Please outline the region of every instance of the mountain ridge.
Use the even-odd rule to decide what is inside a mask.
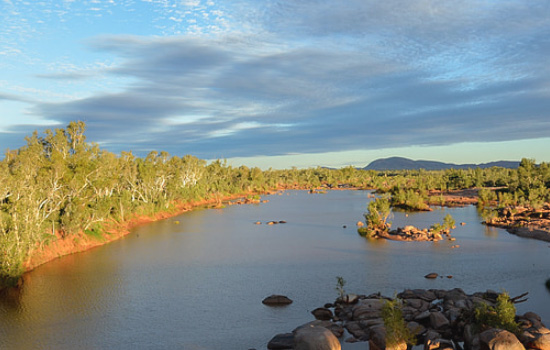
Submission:
[[[478,164],[457,164],[426,160],[414,160],[402,157],[391,157],[387,158],[376,159],[363,168],[365,170],[375,170],[379,171],[388,170],[420,170],[418,169],[433,170],[459,169],[478,168],[500,167],[513,169],[518,167],[520,162],[518,161],[496,161]]]

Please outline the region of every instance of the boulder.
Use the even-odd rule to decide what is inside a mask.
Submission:
[[[293,334],[294,333],[304,328],[318,327],[322,327],[327,329],[333,333],[337,338],[340,338],[344,333],[344,329],[340,324],[331,322],[332,321],[314,320],[316,321],[312,321],[300,326],[293,330]]]
[[[383,324],[382,325],[378,325],[373,327],[369,329],[369,348],[372,349],[385,349],[386,347],[386,330]]]
[[[293,301],[287,297],[282,295],[272,295],[267,297],[261,302],[264,304],[270,306],[282,306],[291,304]]]
[[[479,340],[481,349],[500,350],[525,350],[525,348],[517,338],[514,334],[505,330],[497,329],[490,329],[483,332],[479,335]]]
[[[323,327],[317,327],[312,325],[308,327],[301,327],[294,333],[294,350],[341,350],[341,344],[331,331]]]
[[[536,334],[534,339],[529,341],[527,345],[530,349],[545,350],[550,350],[550,333],[546,333],[542,334],[538,333],[540,334]]]
[[[271,339],[267,345],[267,348],[271,350],[278,350],[293,349],[294,343],[294,334],[292,333],[283,333],[275,335],[272,339]]]
[[[438,277],[439,275],[436,273],[430,273],[424,276],[424,277],[428,279],[434,279]]]
[[[349,321],[345,323],[345,326],[346,330],[356,338],[359,339],[363,337],[367,334],[365,330],[358,321]]]
[[[438,330],[439,330],[446,327],[450,325],[450,323],[443,313],[437,311],[435,312],[431,312],[430,315],[430,323],[433,329]]]
[[[316,319],[318,320],[322,320],[327,321],[332,319],[333,318],[333,314],[332,311],[326,308],[317,308],[312,311],[311,312]]]
[[[358,302],[353,308],[352,312],[352,316],[354,320],[368,319],[379,318],[381,317],[381,312],[384,302],[382,299],[363,299]]]

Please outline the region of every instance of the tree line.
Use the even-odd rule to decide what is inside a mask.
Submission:
[[[550,168],[548,164],[535,165],[533,160],[522,160],[519,170],[498,168],[436,171],[409,171],[383,172],[360,170],[350,166],[341,169],[315,168],[302,169],[264,170],[243,166],[233,167],[218,159],[210,163],[190,155],[180,157],[163,152],[152,151],[145,157],[137,157],[131,151],[115,154],[86,141],[85,123],[76,120],[63,129],[47,130],[41,135],[36,132],[26,138],[26,145],[16,150],[7,150],[0,164],[0,286],[14,284],[24,271],[24,264],[32,254],[43,249],[56,240],[100,237],[109,225],[126,222],[136,215],[153,215],[160,212],[172,212],[185,203],[207,200],[221,200],[228,195],[263,193],[277,189],[300,188],[335,188],[343,185],[379,191],[391,195],[393,206],[423,207],[429,200],[429,191],[461,189],[475,187],[500,188],[479,193],[483,200],[538,205],[549,201]]]

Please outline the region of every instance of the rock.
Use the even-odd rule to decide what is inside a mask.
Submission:
[[[450,324],[449,320],[445,317],[443,313],[442,313],[438,311],[434,312],[430,312],[430,323],[432,327],[436,330],[439,330],[450,325]]]
[[[272,339],[271,339],[267,345],[267,348],[271,350],[276,350],[293,349],[294,345],[294,334],[292,333],[283,333],[275,335]]]
[[[438,338],[436,339],[427,339],[424,345],[424,350],[454,350],[455,348],[452,342],[452,341],[445,339]]]
[[[430,317],[430,313],[431,314],[429,310],[426,310],[417,315],[414,319],[414,320],[419,321],[421,321]]]
[[[261,225],[261,222],[260,221],[256,221],[255,224],[257,225]]]
[[[312,311],[311,312],[316,319],[319,320],[323,320],[327,321],[332,319],[333,318],[333,314],[332,311],[326,308],[317,308]]]
[[[272,295],[267,297],[261,302],[264,304],[270,306],[282,306],[291,304],[293,301],[287,297],[282,295]]]
[[[398,294],[397,296],[402,299],[421,299],[428,302],[431,302],[439,298],[436,295],[433,290],[415,289],[412,290],[408,289]]]
[[[386,330],[384,326],[385,325],[380,325],[370,328],[369,337],[369,348],[372,349],[385,349],[386,347]]]
[[[339,324],[331,322],[332,321],[314,320],[316,321],[312,321],[300,326],[293,330],[293,333],[295,333],[301,329],[305,328],[318,327],[322,327],[327,329],[333,333],[337,338],[340,338],[344,333],[344,328]]]
[[[430,304],[428,302],[421,299],[404,299],[405,305],[409,306],[421,312],[428,310]]]
[[[533,312],[526,312],[522,317],[525,319],[529,320],[533,326],[538,327],[542,327],[541,317],[537,314]]]
[[[360,341],[360,340],[354,337],[349,337],[345,339],[345,342],[348,343],[355,343]]]
[[[424,277],[428,279],[434,279],[438,277],[439,275],[436,273],[430,273],[424,276]]]
[[[381,310],[383,306],[384,301],[380,299],[363,299],[358,302],[353,308],[352,313],[352,319],[357,320],[379,318],[381,317]]]
[[[311,327],[304,327],[297,330],[294,335],[294,350],[341,350],[341,344],[331,331],[323,327],[309,326]]]
[[[525,350],[524,346],[521,343],[514,334],[505,330],[495,329],[489,329],[489,330],[482,332],[479,336],[480,345],[482,349],[499,350]]]
[[[426,328],[417,322],[412,321],[407,323],[407,327],[414,336],[418,336],[426,331]]]
[[[537,334],[534,339],[529,341],[527,345],[530,349],[545,350],[550,350],[550,333],[546,333],[544,334]]]
[[[358,296],[355,294],[348,294],[344,296],[342,300],[343,302],[349,304],[353,304],[357,302],[358,300]]]
[[[345,323],[345,327],[348,332],[354,336],[354,337],[359,339],[366,335],[366,331],[363,328],[358,321],[349,321]]]
[[[455,288],[451,290],[446,292],[443,298],[445,300],[449,300],[454,302],[461,299],[466,299],[467,297],[466,293],[461,289],[459,288]]]

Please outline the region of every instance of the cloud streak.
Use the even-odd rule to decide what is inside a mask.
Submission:
[[[117,65],[106,70],[108,76],[126,79],[130,82],[117,92],[101,91],[80,99],[57,102],[35,102],[31,111],[36,115],[63,125],[72,120],[83,120],[87,123],[89,138],[114,151],[135,150],[139,153],[155,149],[177,154],[189,153],[205,158],[295,154],[426,145],[442,145],[465,142],[518,140],[550,136],[550,71],[546,62],[550,52],[550,6],[513,1],[503,3],[462,1],[452,2],[425,1],[415,2],[401,0],[381,1],[349,0],[344,7],[329,1],[308,0],[297,2],[271,0],[259,7],[255,2],[237,2],[223,13],[243,19],[235,32],[211,35],[144,36],[132,35],[102,35],[87,41],[90,49],[116,58]],[[80,74],[56,73],[39,77],[58,80],[80,80],[89,76]],[[187,7],[203,6],[203,1],[187,1]]]

